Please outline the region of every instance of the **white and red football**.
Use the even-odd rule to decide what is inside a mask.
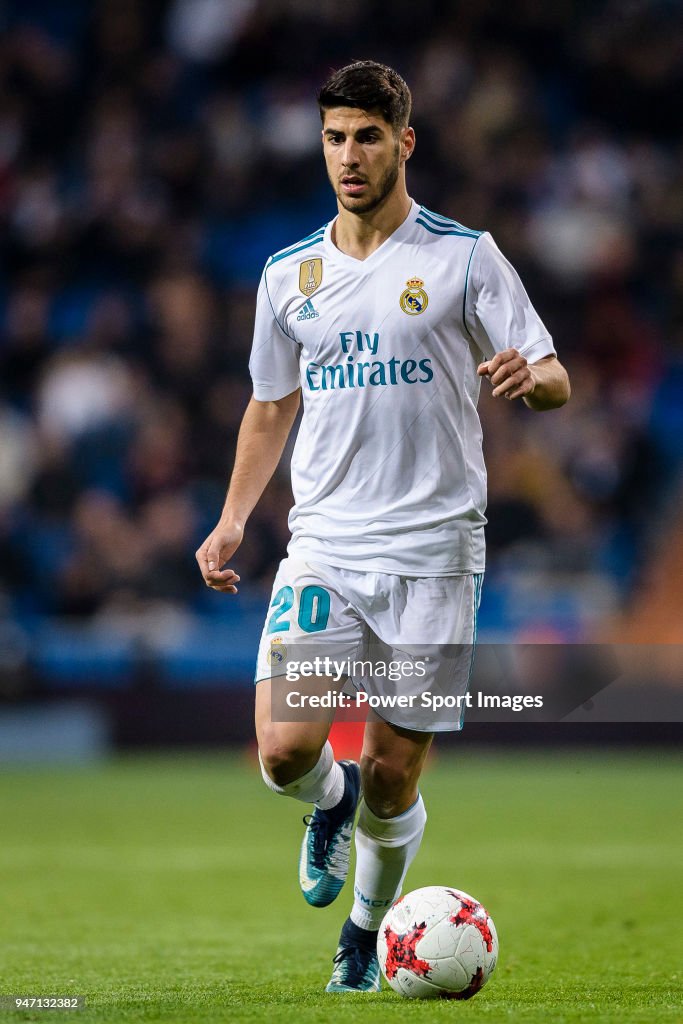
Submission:
[[[400,994],[409,998],[431,999],[436,998],[469,999],[479,991],[491,976],[498,958],[498,940],[493,920],[481,904],[466,893],[450,887],[430,886],[412,891],[397,901],[386,914],[379,929],[377,948],[382,973],[391,987]]]

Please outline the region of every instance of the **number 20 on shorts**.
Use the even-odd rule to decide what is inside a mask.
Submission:
[[[305,633],[314,633],[325,629],[329,620],[330,608],[330,594],[323,588],[316,585],[308,585],[301,590],[298,601],[297,623]],[[289,631],[296,595],[292,586],[283,586],[275,595],[270,606],[273,610],[268,622],[267,634]]]

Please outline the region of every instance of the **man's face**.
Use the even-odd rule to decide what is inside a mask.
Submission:
[[[401,166],[412,150],[414,137],[411,129],[403,129],[397,138],[381,115],[350,107],[338,107],[326,110],[323,131],[323,147],[328,175],[339,202],[346,210],[356,214],[368,213],[379,206],[392,191],[398,179]]]

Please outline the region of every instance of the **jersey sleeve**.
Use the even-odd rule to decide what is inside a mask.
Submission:
[[[471,264],[465,292],[464,313],[465,326],[486,359],[491,359],[496,353],[514,347],[531,363],[556,353],[551,336],[534,308],[516,271],[498,248],[490,234],[484,233],[477,239],[471,257]]]
[[[299,346],[283,329],[276,316],[269,293],[266,268],[262,275],[258,290],[253,341],[249,364],[249,370],[252,378],[254,398],[258,401],[276,401],[295,391],[300,385],[299,358]]]

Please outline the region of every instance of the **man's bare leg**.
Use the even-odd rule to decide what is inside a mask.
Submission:
[[[332,978],[326,989],[333,992],[356,991],[375,991],[379,989],[379,967],[376,955],[377,932],[383,916],[400,894],[405,875],[420,846],[426,821],[424,805],[418,791],[418,782],[432,739],[432,734],[405,730],[374,717],[366,725],[361,763],[364,800],[361,806],[355,833],[356,861],[353,908],[342,929]]]
[[[308,694],[317,694],[340,689],[344,682],[333,684],[328,678],[305,679],[291,685],[282,679],[260,681],[256,688],[256,730],[263,778],[270,789],[277,793],[314,805],[313,813],[305,816],[306,831],[300,852],[299,869],[300,886],[305,899],[312,906],[321,907],[329,905],[339,894],[348,874],[352,833],[360,792],[360,771],[356,762],[336,762],[328,737],[335,709],[309,709],[300,713],[309,721],[275,721],[287,711],[284,696],[286,691]]]

